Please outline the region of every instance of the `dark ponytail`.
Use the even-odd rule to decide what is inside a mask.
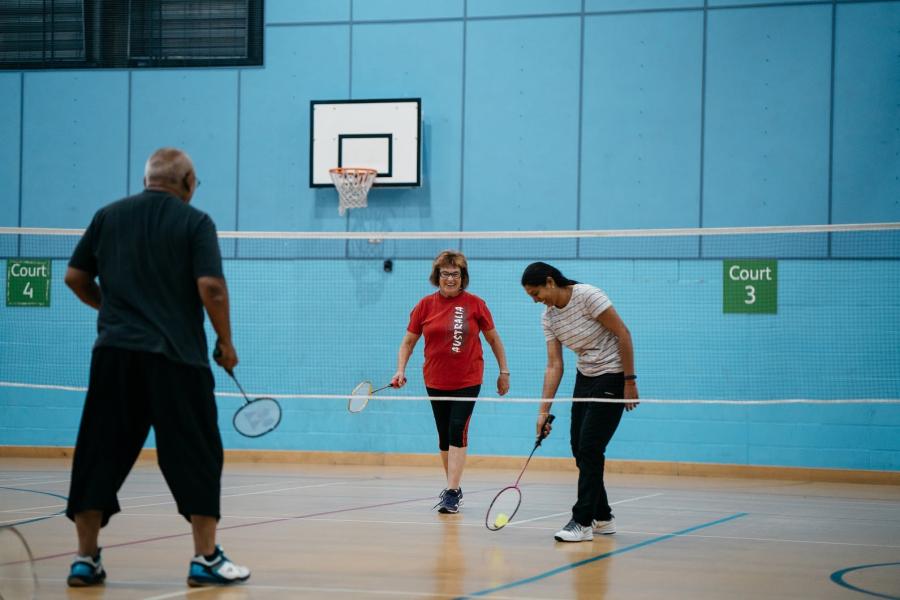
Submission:
[[[548,277],[552,278],[557,286],[563,287],[576,284],[579,282],[567,278],[556,268],[544,262],[534,262],[526,267],[521,278],[521,285],[540,286],[546,285]]]

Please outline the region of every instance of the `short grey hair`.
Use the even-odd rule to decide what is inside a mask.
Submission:
[[[150,156],[145,165],[144,177],[148,183],[159,183],[180,184],[183,180],[193,169],[193,162],[187,153],[179,149],[171,147],[165,147],[157,150]]]

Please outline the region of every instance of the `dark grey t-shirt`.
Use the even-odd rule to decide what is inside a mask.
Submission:
[[[174,361],[201,367],[209,367],[202,302],[197,289],[197,278],[204,276],[223,277],[221,257],[215,225],[209,216],[166,192],[145,190],[141,193],[115,202],[99,210],[73,252],[68,266],[99,276],[102,299],[98,317],[98,337],[94,347],[108,346],[163,354]]]

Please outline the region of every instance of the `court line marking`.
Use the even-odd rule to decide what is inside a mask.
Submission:
[[[22,485],[37,485],[63,483],[68,483],[70,479],[60,479],[54,480],[19,477],[20,478],[6,479],[0,479],[0,485],[7,485],[11,484]]]
[[[53,514],[39,516],[34,518],[23,520],[17,519],[0,522],[0,524],[7,525],[22,525],[37,522],[55,517],[64,513],[64,509],[58,512]],[[10,490],[18,492],[51,496],[59,498],[67,499],[66,497],[50,492],[20,488],[0,486],[0,490]],[[58,508],[65,505],[57,505],[56,508]],[[4,512],[15,512],[13,511],[1,511]]]
[[[319,519],[308,519],[324,521],[328,520],[336,522],[348,522],[382,524],[421,524],[423,523],[412,521],[363,520]],[[274,518],[292,518],[287,515],[227,515],[227,518],[263,520]],[[663,493],[657,493],[633,498],[625,499],[610,503],[611,506],[618,505],[663,495]],[[571,514],[568,510],[567,512],[545,515],[531,519],[511,522],[508,526],[540,520],[552,517]],[[170,503],[162,503],[123,507],[123,508],[139,508],[162,505]],[[138,514],[140,515],[127,515],[132,516],[146,517],[149,516],[167,516],[164,515]],[[257,493],[223,496],[228,497],[252,495]],[[477,490],[471,494],[482,492],[486,490]],[[474,523],[475,526],[481,526],[481,523]],[[323,484],[317,487],[323,487],[328,484]],[[270,490],[273,491],[283,491],[281,490]]]
[[[27,519],[15,519],[0,521],[0,525],[7,526],[15,526],[28,524],[52,518],[58,516],[63,515],[65,511],[63,510],[55,513],[42,515]]]
[[[485,596],[494,592],[514,588],[547,578],[560,573],[572,570],[581,566],[621,554],[633,551],[646,546],[682,536],[697,530],[725,523],[748,515],[749,513],[741,512],[713,521],[701,524],[627,546],[586,559],[578,561],[552,569],[531,577],[522,579],[498,586],[481,590],[455,598],[454,600],[464,600],[475,597]]]
[[[312,484],[295,488],[287,488],[272,490],[264,490],[247,494],[236,494],[222,495],[221,498],[234,497],[283,491],[294,489],[300,489],[318,487],[324,487],[328,485],[339,485],[353,483],[354,481],[347,481],[329,482],[325,484]],[[46,509],[65,508],[68,504],[53,504],[55,505],[35,506],[24,508],[0,510],[0,514],[12,512],[33,511]],[[159,497],[167,497],[171,498],[171,492],[163,493],[124,497],[120,499],[123,503],[128,501]],[[251,487],[256,487],[266,485],[271,485],[271,481],[262,483],[223,487],[222,490],[233,490]],[[0,486],[0,490],[5,489],[9,489],[17,491],[25,491],[40,494],[53,496],[68,500],[67,497],[56,494],[34,490],[25,490]],[[166,502],[142,505],[128,506],[123,505],[123,509],[172,504],[174,504],[174,500]]]
[[[692,538],[716,540],[780,543],[839,546],[892,550],[900,549],[900,545],[862,543],[824,540],[810,540],[783,538],[771,538],[736,536],[692,535]],[[365,525],[407,525],[419,527],[426,526],[443,527],[448,523],[443,520],[424,520],[420,521],[402,520],[334,518],[320,517],[310,517],[301,520],[313,522],[322,522],[345,523]],[[179,522],[184,518],[180,515],[170,512],[165,513],[139,513],[134,514],[120,513],[116,518],[142,518],[161,519],[170,518]],[[292,518],[288,515],[222,515],[222,519],[241,519],[262,521],[277,517]],[[617,533],[622,533],[653,536],[664,535],[661,531],[630,529],[619,529]],[[453,523],[461,527],[472,528],[484,528],[484,523],[478,520],[466,522],[464,521]],[[542,527],[524,526],[519,529],[534,531],[554,531],[556,527]]]
[[[572,511],[567,511],[565,512],[557,513],[540,516],[529,519],[517,520],[511,522],[506,526],[513,527],[525,523],[566,515],[570,515]],[[613,506],[627,503],[660,496],[664,493],[656,493],[647,495],[618,501],[610,503],[610,506]]]
[[[269,490],[262,490],[237,494],[220,495],[220,499],[242,497],[288,491],[345,485],[352,483],[352,481],[340,481],[327,483],[314,484]],[[122,506],[123,510],[128,509],[133,509],[169,505],[175,504],[174,499],[164,502],[152,503],[136,505]]]
[[[847,573],[858,570],[888,566],[900,566],[900,562],[892,562],[890,563],[884,563],[860,565],[839,570],[832,573],[830,577],[831,581],[838,585],[857,592],[872,596],[889,600],[900,600],[900,597],[894,596],[872,591],[852,585],[845,581],[843,577]]]
[[[141,600],[161,600],[212,591],[216,592],[220,595],[232,593],[238,594],[242,591],[293,591],[314,592],[371,594],[396,595],[416,597],[434,597],[447,598],[447,593],[430,592],[341,588],[306,586],[271,585],[246,583],[229,586],[213,586],[198,588],[184,588],[185,583],[172,581],[151,581],[136,580],[126,582],[132,586],[152,586],[161,588],[172,587],[181,588],[177,591],[144,598]],[[494,600],[547,600],[545,596],[535,597],[516,595],[518,596],[494,596]],[[61,584],[67,581],[62,578],[41,578],[40,581],[44,582]],[[117,585],[119,590],[125,586]]]
[[[429,500],[433,502],[435,498],[434,494],[424,497],[391,501],[367,505],[356,506],[287,517],[273,518],[266,521],[239,524],[217,528],[218,532],[278,523],[295,520],[309,519],[315,517],[396,505],[420,502]],[[189,531],[139,539],[113,544],[105,544],[104,548],[124,547],[159,541],[193,536]],[[72,552],[64,552],[36,557],[32,560],[35,562],[70,556]]]
[[[900,546],[896,545],[869,544],[849,542],[821,540],[806,540],[782,538],[763,538],[749,537],[729,536],[695,535],[694,537],[704,539],[713,539],[745,541],[772,542],[806,544],[855,547],[889,549],[900,549]]]
[[[340,588],[305,586],[281,586],[253,585],[241,584],[227,589],[237,592],[244,590],[253,591],[319,592],[327,594],[340,593],[347,593],[371,595],[388,595],[394,597],[446,598],[448,594],[435,592],[425,592],[390,590],[381,590],[346,588]],[[172,598],[182,597],[212,590],[222,592],[222,587],[206,587],[178,591],[156,596],[146,597],[142,600],[166,600]],[[498,600],[545,600],[545,597],[518,596],[493,596]]]
[[[809,540],[782,538],[767,538],[735,536],[693,535],[692,538],[716,540],[760,542],[839,546],[894,550],[900,549],[900,545],[861,543],[821,540]],[[415,521],[403,520],[330,518],[322,517],[310,517],[302,520],[313,522],[324,522],[381,525],[407,525],[419,527],[426,526],[442,527],[446,525],[446,521],[440,520]],[[116,516],[160,519],[169,517],[180,520],[180,515],[169,513],[143,513],[139,514],[122,514]],[[664,535],[664,532],[633,529],[619,529],[617,533],[623,533],[652,536]],[[241,515],[223,515],[223,519],[245,519],[262,520],[271,519],[274,515],[263,516]],[[479,521],[453,523],[461,527],[474,528],[484,528],[484,523]],[[554,531],[556,527],[526,527],[520,529],[535,531]]]

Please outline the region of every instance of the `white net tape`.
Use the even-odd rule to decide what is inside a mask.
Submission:
[[[859,404],[881,405],[886,404],[900,404],[900,399],[878,398],[824,399],[804,398],[791,398],[764,400],[700,399],[676,399],[642,398],[635,400],[604,398],[578,398],[562,396],[548,399],[536,398],[518,398],[489,396],[475,397],[404,395],[379,395],[375,399],[382,401],[401,401],[428,402],[436,400],[458,402],[473,401],[504,404],[538,404],[543,402],[566,403],[607,403],[611,404],[637,402],[643,404],[690,404],[713,405],[775,405],[808,404],[836,405]],[[263,396],[280,400],[359,400],[360,396],[353,394],[284,394],[248,391],[249,396]],[[86,393],[88,388],[84,386],[67,386],[44,384],[29,384],[16,382],[0,381],[0,388],[17,388],[39,390],[53,390]],[[243,394],[236,392],[216,392],[215,397],[243,398]]]
[[[339,195],[339,214],[343,216],[348,208],[363,208],[367,206],[367,195],[375,180],[377,173],[376,169],[362,168],[335,168],[330,170],[330,175]]]

